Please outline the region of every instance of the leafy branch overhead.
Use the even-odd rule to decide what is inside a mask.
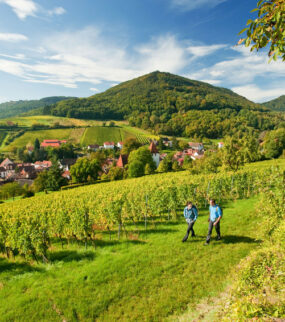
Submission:
[[[257,51],[270,45],[268,55],[270,58],[269,62],[273,59],[276,60],[280,56],[284,62],[285,60],[285,0],[261,0],[257,3],[257,7],[250,12],[257,12],[258,14],[257,18],[253,20],[249,19],[247,23],[248,27],[242,30],[239,34],[242,34],[246,32],[247,36],[248,37],[240,39],[239,44],[245,44],[246,48],[251,46],[251,51],[255,50]]]

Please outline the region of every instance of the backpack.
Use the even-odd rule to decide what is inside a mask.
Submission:
[[[217,205],[220,209],[221,211],[221,219],[223,216],[223,208],[221,206]]]

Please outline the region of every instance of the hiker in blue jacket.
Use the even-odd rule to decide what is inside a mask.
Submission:
[[[197,206],[194,206],[192,202],[188,201],[184,210],[184,216],[188,225],[187,233],[186,234],[182,241],[182,242],[186,242],[188,238],[190,232],[191,230],[191,237],[195,237],[195,233],[193,229],[193,227],[197,219],[198,215],[198,211],[196,207]]]
[[[208,220],[209,224],[208,233],[205,244],[204,243],[205,246],[209,244],[211,242],[210,241],[213,228],[214,226],[217,234],[217,240],[219,240],[221,239],[220,228],[220,221],[222,217],[222,212],[221,208],[217,205],[214,199],[211,199],[210,201],[209,214],[209,218]]]

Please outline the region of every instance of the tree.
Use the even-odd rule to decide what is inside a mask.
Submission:
[[[34,142],[34,149],[35,151],[40,149],[40,142],[38,138],[36,138]]]
[[[54,191],[55,191],[59,190],[62,186],[67,185],[68,182],[67,179],[62,176],[63,172],[56,161],[54,161],[52,166],[49,170],[48,173],[48,177],[47,190]]]
[[[242,140],[242,149],[244,158],[244,162],[252,162],[259,161],[261,157],[259,150],[259,145],[257,139],[252,136],[247,137],[246,135]]]
[[[265,137],[264,150],[265,157],[270,159],[272,158],[276,158],[280,156],[285,148],[285,129],[282,128],[277,130],[269,132]]]
[[[247,37],[240,40],[239,43],[240,44],[244,43],[246,47],[251,46],[251,51],[255,50],[257,51],[262,48],[264,48],[268,45],[270,45],[268,56],[272,59],[277,60],[278,56],[281,56],[283,61],[285,61],[285,0],[260,0],[257,4],[257,8],[253,9],[252,12],[257,12],[258,16],[255,20],[249,19],[247,23],[248,27],[242,30],[239,34],[247,33]]]
[[[111,181],[120,180],[122,180],[124,175],[124,169],[115,166],[111,168],[108,173],[105,177],[107,179]]]
[[[156,169],[156,166],[153,160],[152,155],[148,148],[149,147],[144,146],[139,148],[138,149],[131,152],[128,159],[128,163],[130,164],[135,161],[141,161],[145,168],[146,163],[147,165],[148,163],[153,171]]]
[[[172,137],[171,142],[172,140],[172,145],[173,149],[178,150],[179,148],[178,139],[177,141],[176,137]]]
[[[48,170],[44,170],[43,172],[39,173],[36,179],[35,180],[33,185],[36,192],[41,191],[47,190],[51,191],[55,191],[59,190],[62,186],[67,185],[67,179],[62,176],[63,171],[60,169],[58,164],[56,160],[54,160],[53,163],[52,167]]]
[[[48,172],[49,171],[45,170],[44,171],[39,173],[37,177],[34,181],[33,186],[35,191],[37,192],[41,191],[48,190],[48,183],[49,179]]]
[[[180,149],[183,150],[187,149],[189,146],[187,142],[185,141],[179,141],[179,143],[178,144]]]
[[[83,183],[89,181],[96,181],[98,178],[98,174],[101,169],[100,163],[96,159],[90,160],[88,158],[84,157],[77,160],[77,162],[71,167],[70,172],[72,179],[75,183]]]
[[[233,137],[227,137],[225,141],[224,146],[221,152],[222,158],[222,163],[223,167],[227,170],[236,171],[244,164],[244,157],[242,149],[242,142],[239,140]]]
[[[149,175],[154,173],[154,169],[151,167],[149,163],[148,162],[145,166],[145,170],[144,171],[145,175]]]
[[[173,171],[177,171],[181,169],[177,160],[174,160],[172,165],[172,169]]]
[[[131,178],[139,177],[144,175],[144,171],[145,167],[143,163],[142,162],[138,160],[134,160],[133,162],[129,164],[128,171],[128,176]]]
[[[191,157],[187,156],[185,156],[183,163],[183,169],[187,170],[191,170],[193,167],[193,161]]]
[[[10,183],[4,184],[1,188],[1,195],[3,199],[7,199],[12,197],[14,201],[14,199],[15,197],[23,194],[24,190],[17,182],[12,182],[14,183]]]
[[[129,154],[134,150],[139,149],[137,148],[141,147],[141,143],[139,142],[134,138],[129,138],[123,142],[123,147],[121,153],[124,154],[128,155]]]
[[[165,144],[164,146],[163,139],[161,138],[159,138],[157,146],[159,151],[163,151],[161,150],[165,149]]]

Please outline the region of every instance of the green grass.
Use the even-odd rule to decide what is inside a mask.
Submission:
[[[86,129],[81,139],[81,145],[86,146],[90,144],[98,144],[102,145],[103,143],[107,141],[111,141],[116,143],[120,141],[122,141],[129,137],[132,137],[132,134],[128,132],[122,128],[118,127],[107,127],[98,126],[94,127],[91,127]]]
[[[17,138],[7,146],[4,146],[2,149],[3,152],[9,152],[16,148],[20,147],[24,147],[28,144],[34,144],[35,139],[38,138],[41,142],[45,139],[57,139],[61,140],[68,139],[73,131],[79,129],[74,129],[68,128],[66,129],[58,129],[48,130],[28,131],[26,132],[21,136]]]
[[[110,241],[108,235],[100,234],[96,250],[89,245],[86,251],[83,245],[79,246],[75,244],[65,245],[63,249],[58,245],[52,249],[50,264],[27,264],[19,259],[11,260],[0,258],[0,315],[2,321],[79,321],[153,321],[164,321],[166,317],[174,315],[178,316],[205,297],[214,296],[223,290],[230,280],[230,273],[234,266],[253,249],[257,247],[258,243],[255,238],[259,238],[254,212],[255,198],[224,205],[224,215],[221,225],[223,240],[218,242],[214,241],[207,247],[203,246],[207,229],[207,210],[202,210],[195,226],[197,237],[185,243],[181,242],[187,226],[181,216],[179,222],[152,223],[150,220],[146,234],[143,225],[135,228],[130,226],[126,229],[132,234],[132,239],[117,241],[115,231]]]
[[[16,123],[20,126],[25,127],[31,127],[34,123],[38,123],[46,125],[52,125],[56,122],[60,123],[61,125],[70,126],[74,125],[75,126],[82,126],[95,125],[99,124],[99,122],[90,120],[81,120],[77,119],[60,117],[45,115],[41,115],[37,116],[20,117],[14,117],[1,120],[1,123],[5,123],[8,121],[12,121],[10,122]]]

